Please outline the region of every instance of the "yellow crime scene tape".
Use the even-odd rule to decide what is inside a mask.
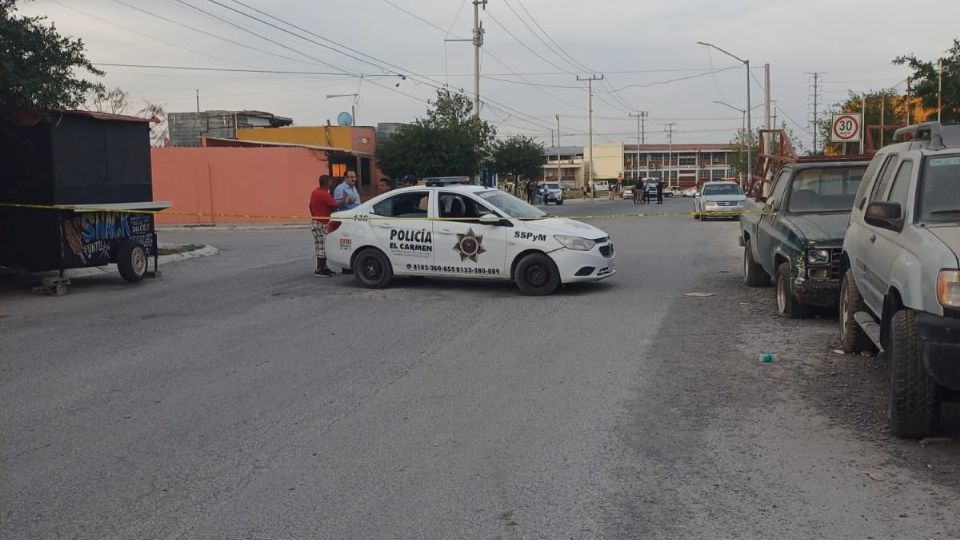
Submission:
[[[409,220],[448,221],[479,221],[479,217],[474,218],[458,217],[393,217],[370,214],[362,214],[346,217],[270,214],[183,212],[167,210],[151,210],[87,206],[65,205],[47,205],[16,203],[0,203],[0,207],[81,212],[103,212],[198,217],[260,219],[280,220],[284,219],[300,222],[332,219],[342,221],[360,221],[383,220],[398,221]],[[695,211],[651,212],[604,214],[572,216],[548,216],[568,219],[583,220],[635,219],[665,217],[689,217],[697,215]],[[749,210],[735,211],[714,210],[704,213],[711,216],[733,216],[755,214],[763,214],[764,210]],[[543,218],[527,218],[507,216],[507,219],[514,219],[522,221],[531,221]],[[766,211],[766,215],[774,215],[776,212]]]

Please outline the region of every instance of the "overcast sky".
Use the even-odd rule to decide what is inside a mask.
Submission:
[[[890,62],[895,56],[909,52],[930,60],[939,56],[960,33],[960,0],[914,0],[909,3],[884,0],[722,1],[698,0],[490,0],[481,16],[485,33],[481,73],[482,116],[497,125],[501,135],[524,133],[548,144],[559,112],[563,144],[586,144],[588,91],[575,75],[605,75],[594,87],[594,144],[636,140],[636,122],[627,112],[648,110],[647,143],[666,142],[665,123],[674,122],[674,143],[728,142],[742,122],[741,113],[712,102],[718,99],[742,110],[746,103],[746,73],[741,63],[695,42],[710,42],[752,63],[752,104],[762,104],[763,63],[770,63],[775,112],[808,144],[812,105],[811,72],[823,73],[822,99],[829,105],[843,98],[847,91],[903,86],[909,71]],[[469,0],[239,0],[244,4],[303,28],[298,30],[254,12],[234,0],[37,0],[21,3],[21,13],[46,15],[63,33],[83,39],[93,62],[331,73],[309,75],[188,71],[103,66],[106,85],[122,87],[136,98],[164,104],[167,111],[195,111],[197,88],[202,109],[257,109],[293,118],[298,125],[319,125],[350,109],[352,97],[327,99],[325,95],[360,93],[357,115],[360,125],[410,121],[423,114],[438,85],[473,93],[473,45],[444,39],[470,38],[474,8]],[[242,15],[228,8],[248,13],[308,39],[301,38]],[[764,120],[762,106],[752,113],[755,128]],[[227,23],[190,8],[186,3],[211,13]]]

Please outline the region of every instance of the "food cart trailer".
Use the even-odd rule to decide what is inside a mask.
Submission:
[[[154,214],[171,206],[169,202],[153,202],[150,166],[149,119],[79,111],[52,111],[39,115],[4,113],[0,129],[0,251],[0,266],[33,271],[59,271],[59,277],[44,279],[44,288],[54,294],[64,294],[68,283],[64,270],[116,263],[120,275],[131,283],[148,276],[151,257],[156,276],[158,251]]]

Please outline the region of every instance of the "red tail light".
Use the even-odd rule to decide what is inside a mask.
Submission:
[[[328,234],[332,233],[338,229],[341,225],[342,223],[343,222],[334,220],[330,220],[328,223],[327,232]]]

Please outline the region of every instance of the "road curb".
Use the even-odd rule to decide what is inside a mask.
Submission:
[[[211,256],[218,254],[220,250],[213,246],[205,245],[198,249],[187,252],[160,256],[157,261],[161,265],[197,258]],[[65,276],[69,278],[86,277],[107,274],[117,272],[117,268],[116,264],[111,264],[105,266],[88,268],[70,269],[65,271]],[[51,272],[41,272],[34,274],[39,276],[50,275],[56,275],[55,271]]]

